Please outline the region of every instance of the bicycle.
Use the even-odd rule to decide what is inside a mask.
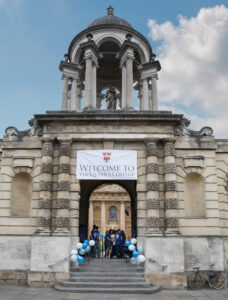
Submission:
[[[199,267],[193,268],[193,270],[196,270],[195,273],[190,274],[187,278],[188,287],[194,290],[196,290],[202,288],[205,280],[209,285],[211,288],[218,289],[223,289],[225,285],[225,279],[221,271],[214,271],[213,268],[215,264],[210,264],[209,266],[210,268],[208,278],[205,277],[200,274]]]

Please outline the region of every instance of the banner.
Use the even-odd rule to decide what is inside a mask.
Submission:
[[[137,151],[107,150],[89,150],[87,151],[81,150],[77,152],[77,170],[76,175],[77,179],[81,179],[100,180],[98,179],[107,180],[137,180]]]

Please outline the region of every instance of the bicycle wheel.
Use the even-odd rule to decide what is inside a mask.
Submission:
[[[224,276],[220,273],[216,273],[214,277],[209,278],[209,284],[212,288],[217,289],[223,289],[225,285],[225,280]]]
[[[187,277],[188,288],[189,287],[191,289],[195,290],[200,289],[203,285],[204,280],[203,279],[200,274],[193,273],[191,274]]]

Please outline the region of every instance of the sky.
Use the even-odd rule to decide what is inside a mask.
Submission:
[[[48,110],[60,110],[62,89],[61,74],[58,68],[74,36],[84,29],[95,19],[106,14],[106,8],[111,4],[114,8],[114,14],[125,19],[148,39],[161,64],[162,69],[159,73],[158,92],[159,110],[171,110],[175,113],[181,113],[191,120],[190,129],[199,130],[204,126],[212,126],[216,138],[228,138],[228,61],[227,57],[228,49],[228,0],[221,1],[215,0],[95,0],[0,0],[0,134],[0,138],[4,135],[5,129],[9,126],[14,126],[21,130],[29,129],[28,120],[38,113],[44,113]]]

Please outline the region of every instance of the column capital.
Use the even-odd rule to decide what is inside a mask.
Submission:
[[[50,137],[41,137],[41,139],[39,139],[43,142],[41,143],[53,143],[55,139],[56,138]]]
[[[161,140],[158,138],[148,138],[150,137],[144,139],[144,143],[147,145],[152,144],[156,144]]]

